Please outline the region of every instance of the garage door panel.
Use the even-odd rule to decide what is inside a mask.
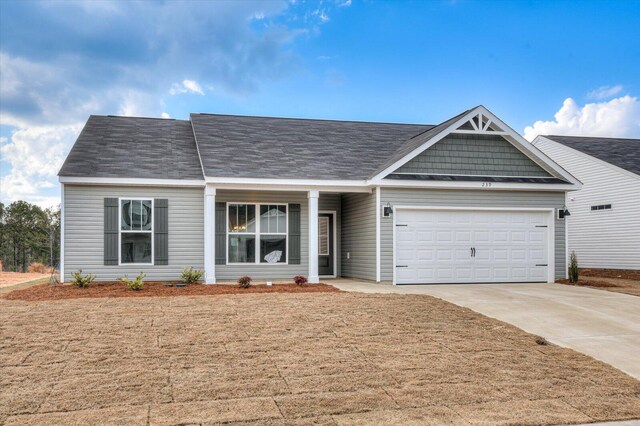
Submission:
[[[473,279],[474,275],[474,268],[470,267],[459,267],[454,270],[456,280],[468,280]]]
[[[443,243],[452,242],[453,238],[452,237],[453,232],[451,231],[437,231],[436,234],[436,242],[439,243]]]
[[[449,261],[453,260],[453,250],[447,249],[438,249],[437,252],[436,259],[439,261]]]
[[[396,283],[402,283],[490,282],[547,281],[548,246],[549,231],[546,225],[549,214],[542,212],[414,210],[399,209],[396,213],[396,223],[402,226],[396,227],[396,265],[401,267],[396,267]]]

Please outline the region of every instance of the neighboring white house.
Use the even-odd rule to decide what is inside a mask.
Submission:
[[[579,267],[623,269],[640,269],[640,139],[621,139],[590,137],[556,136],[537,136],[533,144],[583,183],[583,187],[579,191],[567,193],[567,206],[570,213],[568,220],[568,240],[569,250],[577,253]]]

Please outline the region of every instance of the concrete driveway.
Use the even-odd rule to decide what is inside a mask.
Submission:
[[[640,297],[599,290],[553,284],[473,284],[396,286],[357,281],[335,280],[332,284],[344,290],[381,293],[422,294],[436,297],[512,324],[528,332],[544,337],[552,343],[571,348],[605,362],[640,380]]]

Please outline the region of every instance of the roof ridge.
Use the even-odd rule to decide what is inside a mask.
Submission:
[[[374,124],[404,125],[409,126],[427,126],[433,127],[437,126],[433,124],[413,123],[387,122],[377,121],[351,120],[330,119],[295,117],[271,116],[252,115],[230,114],[204,113],[190,113],[190,116],[199,115],[207,116],[230,117],[253,118],[278,119],[286,120],[309,121],[332,122],[351,123]]]
[[[550,138],[557,137],[568,138],[589,139],[608,139],[623,140],[636,141],[640,141],[640,138],[631,138],[615,137],[593,136],[585,136],[563,135],[538,135],[540,136]]]
[[[171,121],[181,121],[188,122],[191,120],[186,120],[173,118],[153,117],[133,116],[111,115],[112,114],[104,115],[96,114],[92,114],[91,117],[106,117],[111,118],[134,119],[156,120]]]

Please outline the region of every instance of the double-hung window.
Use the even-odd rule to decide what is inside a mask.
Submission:
[[[153,225],[152,221],[153,213],[153,199],[120,199],[120,264],[153,264]]]
[[[228,218],[228,263],[232,264],[237,263],[287,264],[287,204],[250,204],[228,203]]]

